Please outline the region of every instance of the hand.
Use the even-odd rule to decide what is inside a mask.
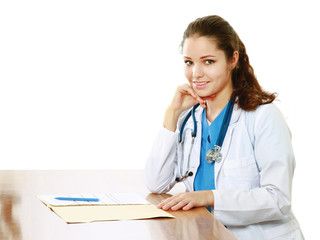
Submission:
[[[206,108],[206,105],[205,100],[198,96],[193,89],[189,84],[183,84],[177,88],[176,92],[170,105],[167,109],[164,118],[163,124],[167,129],[171,131],[175,131],[176,129],[177,122],[179,117],[182,112],[190,108],[198,103],[204,108]],[[206,100],[212,99],[216,96],[214,95],[206,97]]]
[[[192,192],[180,193],[174,196],[168,198],[162,201],[161,203],[156,206],[164,210],[171,210],[175,211],[180,209],[185,210],[189,210],[195,207],[205,207],[209,206],[213,207],[214,205],[214,198],[213,193],[211,190],[199,191]]]
[[[206,106],[205,101],[200,97],[196,94],[192,87],[188,84],[184,84],[179,86],[178,86],[170,106],[171,106],[172,109],[180,111],[181,113],[186,110],[190,108],[198,103],[200,103],[203,108],[207,107]]]

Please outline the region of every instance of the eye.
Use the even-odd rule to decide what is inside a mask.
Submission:
[[[192,61],[188,60],[186,60],[185,63],[187,66],[191,66],[192,65]]]
[[[205,64],[209,65],[214,63],[216,61],[209,59],[207,60],[205,60]]]

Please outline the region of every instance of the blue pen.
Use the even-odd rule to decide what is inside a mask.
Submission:
[[[82,198],[66,197],[58,197],[54,198],[57,200],[72,201],[88,201],[93,202],[97,202],[100,200],[97,198]]]

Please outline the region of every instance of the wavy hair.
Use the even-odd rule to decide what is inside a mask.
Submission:
[[[217,44],[218,49],[223,50],[226,56],[227,60],[231,60],[235,51],[239,52],[239,58],[236,66],[232,71],[232,80],[234,89],[232,97],[233,101],[238,104],[241,109],[248,111],[254,110],[260,105],[273,102],[276,97],[276,93],[270,93],[263,90],[258,82],[253,69],[249,62],[249,58],[246,52],[246,48],[240,39],[238,35],[234,30],[229,23],[219,16],[215,15],[211,15],[197,19],[189,24],[183,35],[183,39],[180,46],[182,50],[186,39],[194,35],[205,36],[213,39]]]

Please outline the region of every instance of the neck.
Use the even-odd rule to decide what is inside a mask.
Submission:
[[[213,122],[216,117],[217,117],[227,104],[229,101],[231,97],[233,91],[232,87],[231,89],[226,89],[225,91],[218,93],[214,99],[212,100],[208,100],[207,103],[207,108],[206,112],[208,121]]]

